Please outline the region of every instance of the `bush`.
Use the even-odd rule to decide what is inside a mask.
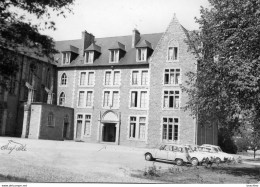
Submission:
[[[227,133],[228,129],[222,128],[220,130],[219,128],[218,139],[218,144],[224,152],[230,153],[232,154],[236,154],[238,149],[233,138],[232,139],[232,135],[228,132]]]

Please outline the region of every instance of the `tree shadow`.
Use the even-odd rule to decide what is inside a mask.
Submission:
[[[220,173],[224,173],[229,174],[240,177],[240,176],[242,177],[246,175],[252,178],[260,181],[260,166],[253,166],[242,164],[244,165],[234,166],[223,166],[211,168],[215,171]]]

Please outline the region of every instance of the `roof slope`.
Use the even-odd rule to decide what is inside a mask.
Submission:
[[[132,37],[133,36],[130,35],[126,36],[113,37],[101,38],[96,38],[95,40],[95,44],[101,47],[101,54],[98,59],[95,60],[93,64],[84,64],[84,62],[83,55],[81,54],[67,66],[71,67],[80,66],[100,66],[111,65],[111,63],[109,63],[109,50],[115,42],[119,42],[124,45],[125,45],[125,49],[126,53],[124,57],[120,59],[119,63],[113,63],[113,66],[120,65],[145,64],[144,63],[148,64],[147,63],[149,62],[139,63],[141,62],[136,62],[136,49],[131,47],[132,43]],[[77,39],[79,40],[73,40],[57,41],[56,44],[56,49],[59,51],[64,51],[67,47],[68,45],[72,45],[80,49],[78,51],[82,51],[82,43],[82,39]],[[162,35],[162,33],[156,33],[154,34],[145,34],[141,35],[141,37],[140,41],[145,40],[146,40],[151,43],[153,50],[156,46]],[[58,60],[59,64],[58,66],[61,66],[61,54],[58,54],[58,56],[56,56],[56,60]],[[63,68],[66,65],[62,65]]]

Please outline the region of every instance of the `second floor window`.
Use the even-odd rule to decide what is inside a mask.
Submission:
[[[103,107],[106,108],[119,108],[119,91],[113,91],[107,90],[109,91],[104,91],[103,102]]]
[[[93,84],[94,86],[95,76],[94,72],[81,72],[80,74],[80,78],[79,85],[82,86],[93,86]]]
[[[178,90],[165,90],[164,93],[163,104],[163,108],[168,109],[179,109],[180,107],[180,91]]]
[[[63,73],[61,77],[61,85],[66,85],[67,83],[67,77],[66,73]]]
[[[115,50],[110,50],[110,57],[109,62],[113,63],[117,63],[119,60],[119,50],[117,49]]]
[[[141,62],[142,61],[146,61],[147,59],[147,48],[138,48],[137,51],[137,61]]]
[[[136,70],[132,71],[132,80],[131,84],[134,85],[138,86],[143,85],[143,86],[148,85],[148,70]]]
[[[85,91],[79,91],[78,96],[78,107],[92,107],[93,105],[93,92],[92,90],[89,90]]]
[[[106,71],[105,74],[105,80],[104,85],[110,86],[115,85],[113,86],[120,85],[121,76],[121,72],[119,71],[118,71],[114,70],[116,71]]]
[[[167,85],[176,85],[180,84],[180,78],[181,74],[180,73],[180,69],[165,69],[164,76],[164,84]]]
[[[147,91],[141,91],[137,90],[139,91],[135,90],[137,91],[131,91],[131,100],[130,107],[133,108],[139,108],[144,109],[148,108],[148,95]]]
[[[94,59],[94,51],[89,51],[85,52],[85,63],[93,63]]]

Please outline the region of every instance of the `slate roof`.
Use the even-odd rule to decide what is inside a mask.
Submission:
[[[63,50],[67,48],[67,46],[72,45],[78,48],[79,48],[80,53],[76,59],[72,61],[69,65],[61,65],[61,54],[57,54],[55,58],[58,62],[58,67],[63,67],[92,66],[105,66],[110,65],[108,66],[114,65],[112,66],[125,65],[146,64],[148,64],[148,62],[136,62],[136,49],[131,47],[132,43],[132,35],[127,35],[129,36],[110,37],[102,38],[96,38],[95,40],[95,44],[101,47],[101,54],[98,59],[95,60],[93,64],[84,64],[83,53],[83,41],[82,39],[74,40],[56,41],[56,49],[59,51],[65,51]],[[124,45],[126,53],[124,57],[120,59],[119,63],[109,63],[109,49],[114,46],[112,45],[117,42],[118,42]],[[161,37],[163,33],[157,33],[153,34],[145,34],[141,35],[140,43],[144,40],[149,41],[152,49],[156,49],[155,48]]]
[[[101,53],[101,47],[97,45],[94,43],[93,43],[86,49],[84,50],[87,51],[96,51],[100,53]]]
[[[141,48],[143,47],[147,47],[152,49],[152,46],[150,42],[146,40],[143,40],[139,41],[139,43],[135,46]]]
[[[72,45],[69,45],[68,47],[63,50],[63,52],[67,52],[68,51],[73,52],[77,54],[79,54],[79,48],[76,47]]]

